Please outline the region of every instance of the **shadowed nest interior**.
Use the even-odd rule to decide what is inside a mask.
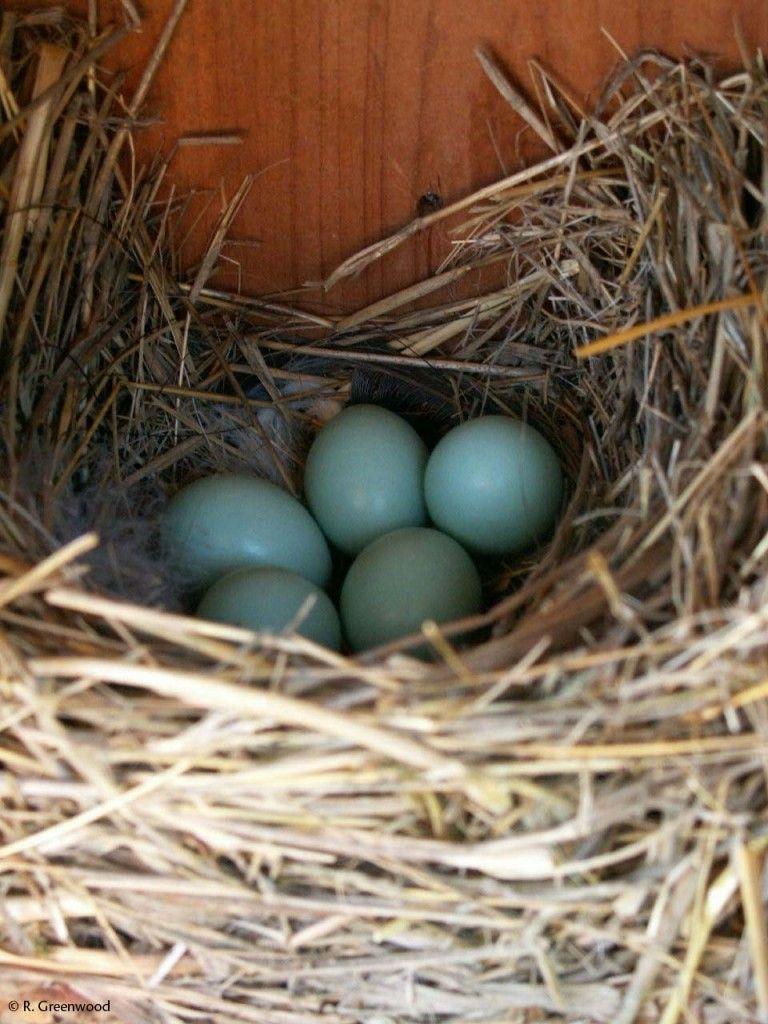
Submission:
[[[768,515],[765,277],[768,252],[768,82],[762,60],[745,54],[743,70],[719,80],[709,65],[645,53],[619,67],[592,114],[583,114],[548,74],[540,71],[545,108],[534,112],[483,52],[486,71],[550,148],[546,160],[420,219],[339,267],[329,287],[444,218],[453,226],[453,252],[434,277],[350,316],[334,316],[225,293],[210,286],[227,230],[253,183],[247,179],[226,209],[201,265],[181,275],[169,239],[185,203],[161,199],[165,164],[137,173],[125,158],[150,80],[184,5],[180,1],[133,98],[97,64],[124,29],[94,35],[59,12],[3,17],[0,35],[0,320],[2,360],[0,843],[2,1001],[38,992],[105,1001],[116,1020],[353,1024],[575,1021],[747,1022],[768,1011],[768,954],[765,916]],[[529,418],[557,445],[570,480],[568,504],[552,542],[529,558],[485,566],[489,610],[475,620],[428,632],[438,658],[430,665],[407,656],[408,641],[354,660],[295,637],[268,637],[186,618],[154,548],[154,517],[170,491],[213,467],[253,468],[297,492],[306,440],[341,403],[362,398],[386,401],[437,433],[464,416],[498,410]],[[493,290],[461,299],[451,286],[482,269]]]

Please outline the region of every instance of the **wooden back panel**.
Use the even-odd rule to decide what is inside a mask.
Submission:
[[[198,211],[211,204],[183,249],[186,262],[193,265],[224,197],[231,197],[246,174],[258,176],[231,232],[238,243],[225,251],[232,262],[218,280],[256,294],[286,292],[327,275],[342,258],[412,219],[420,195],[434,190],[450,201],[543,153],[540,145],[487,80],[472,52],[478,43],[491,46],[523,90],[533,93],[528,58],[538,57],[583,102],[589,103],[619,55],[608,34],[627,52],[653,46],[675,55],[690,52],[715,53],[725,67],[739,62],[735,18],[749,47],[768,43],[768,4],[761,0],[445,0],[191,0],[149,97],[148,112],[163,120],[142,134],[138,159],[172,145],[179,134],[231,130],[243,133],[240,146],[183,148],[174,157],[170,176],[178,190],[206,189],[195,201]],[[448,240],[444,232],[415,239],[353,282],[319,298],[328,306],[348,309],[416,280],[433,269]],[[145,0],[145,26],[122,47],[114,62],[137,71],[154,44],[173,0]],[[118,0],[98,0],[100,20],[118,16]],[[42,0],[22,0],[14,6],[40,7]],[[82,10],[86,0],[71,3]]]

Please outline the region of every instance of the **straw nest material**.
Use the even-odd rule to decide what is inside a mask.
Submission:
[[[94,66],[124,30],[95,34],[59,13],[2,18],[0,159],[3,490],[0,511],[2,734],[0,1016],[12,999],[110,1002],[112,1019],[135,1022],[505,1022],[753,1021],[768,1011],[768,956],[765,915],[768,515],[765,281],[768,256],[768,81],[761,59],[719,82],[709,67],[646,53],[620,67],[588,116],[540,69],[541,112],[532,110],[482,53],[490,78],[549,146],[549,158],[418,222],[339,267],[330,285],[445,217],[454,228],[453,255],[433,278],[344,320],[225,294],[208,287],[228,227],[251,182],[233,198],[202,262],[186,279],[176,271],[167,235],[183,203],[160,200],[164,166],[138,173],[129,157],[143,98],[183,5],[180,1],[134,97]],[[392,649],[354,660],[293,637],[265,637],[184,617],[152,568],[152,515],[174,486],[214,465],[247,463],[296,488],[302,442],[357,387],[378,388],[396,374],[440,423],[494,408],[529,417],[558,445],[570,478],[570,501],[552,543],[525,564],[497,564],[487,578],[492,610],[474,622],[427,634],[438,656],[431,665]],[[495,289],[470,300],[451,300],[450,285],[484,265]]]

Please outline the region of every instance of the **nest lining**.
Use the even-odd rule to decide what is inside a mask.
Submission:
[[[2,253],[3,420],[7,470],[0,509],[4,686],[0,828],[5,902],[2,996],[58,986],[111,1004],[117,1019],[286,1022],[501,1021],[677,1021],[686,1012],[708,1022],[750,1020],[768,1008],[763,863],[766,840],[765,742],[766,456],[764,284],[767,252],[765,159],[768,83],[760,58],[719,82],[709,65],[644,54],[618,68],[594,114],[583,120],[546,75],[547,111],[516,105],[552,146],[553,157],[451,207],[436,211],[342,265],[329,283],[358,270],[419,230],[466,211],[452,256],[432,280],[343,318],[217,292],[207,282],[249,182],[234,196],[208,253],[190,278],[179,274],[167,236],[176,208],[157,199],[162,166],[132,179],[118,157],[130,138],[142,95],[124,103],[92,67],[109,41],[57,13],[3,18]],[[302,446],[325,415],[357,395],[393,397],[392,375],[408,383],[409,413],[442,427],[460,416],[500,410],[530,418],[558,445],[573,484],[569,507],[550,546],[528,564],[498,564],[491,611],[468,626],[485,628],[486,641],[457,651],[451,630],[430,636],[442,659],[431,668],[393,651],[353,662],[297,638],[262,638],[157,610],[177,600],[151,550],[153,516],[169,489],[212,468],[254,468],[295,490]],[[499,274],[493,292],[452,300],[450,286],[482,264]],[[583,356],[596,338],[604,352]]]

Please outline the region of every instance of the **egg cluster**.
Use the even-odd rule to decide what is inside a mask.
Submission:
[[[264,479],[234,473],[205,477],[180,490],[171,500],[161,521],[162,545],[170,565],[193,591],[203,593],[196,614],[209,619],[276,633],[287,628],[338,651],[344,635],[352,650],[361,651],[418,631],[424,621],[446,622],[479,612],[482,598],[480,576],[471,556],[510,554],[524,550],[545,537],[554,525],[562,500],[562,472],[553,448],[533,427],[510,417],[493,415],[470,420],[444,435],[431,454],[410,424],[390,410],[372,405],[352,405],[336,416],[317,435],[306,459],[304,486],[309,511],[291,495]],[[332,575],[332,560],[328,542],[354,559],[343,581],[339,604],[341,619],[324,589]]]

